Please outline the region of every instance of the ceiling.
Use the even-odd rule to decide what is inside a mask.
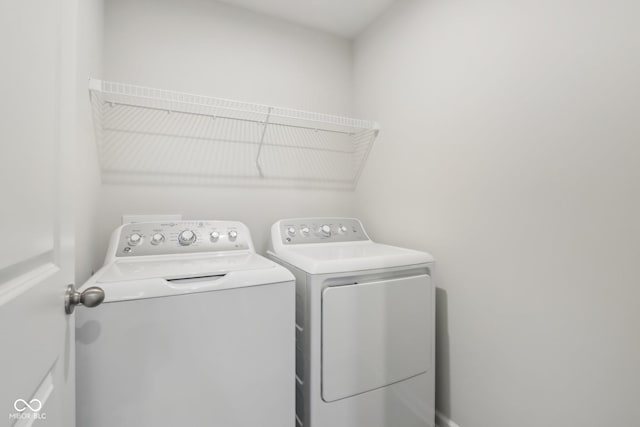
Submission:
[[[396,0],[218,0],[224,3],[244,8],[256,12],[287,20],[302,25],[311,27],[343,37],[353,38]]]

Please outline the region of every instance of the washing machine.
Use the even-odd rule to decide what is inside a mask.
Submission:
[[[372,242],[359,220],[350,218],[303,218],[281,220],[272,225],[268,257],[292,271],[296,279],[296,421],[299,426],[310,427],[433,427],[435,423],[434,334],[434,289],[431,278],[434,258],[426,253]]]
[[[76,309],[77,427],[173,427],[177,426],[282,427],[294,424],[295,340],[295,279],[289,271],[256,253],[247,227],[241,223],[229,221],[179,221],[139,223],[123,225],[113,232],[105,264],[79,291],[98,286],[104,291],[104,302],[96,307]]]

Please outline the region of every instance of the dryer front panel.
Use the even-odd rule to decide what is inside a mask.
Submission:
[[[328,287],[323,291],[322,302],[322,396],[324,401],[331,402],[389,385],[426,372],[431,365],[433,333],[432,315],[433,293],[431,279],[427,274],[397,279],[340,286]]]

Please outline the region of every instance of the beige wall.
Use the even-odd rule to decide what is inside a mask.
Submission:
[[[638,395],[640,388],[640,284],[637,267],[640,256],[640,41],[640,3],[629,1],[440,1],[402,1],[369,28],[355,43],[356,115],[378,120],[383,127],[356,194],[356,214],[362,218],[374,239],[433,252],[437,262],[438,306],[438,408],[462,427],[592,427],[637,425],[640,419]]]

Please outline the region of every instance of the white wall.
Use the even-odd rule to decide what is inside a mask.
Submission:
[[[379,120],[383,128],[357,191],[357,211],[375,239],[432,252],[437,260],[438,306],[438,408],[462,427],[638,426],[640,378],[640,284],[637,268],[640,251],[640,55],[640,3],[622,0],[604,2],[559,0],[513,1],[492,0],[481,2],[407,0],[399,3],[358,38],[355,44],[356,115]]]
[[[351,115],[352,83],[351,44],[346,40],[208,0],[107,0],[105,9],[104,79],[214,96],[342,115]],[[286,216],[351,215],[353,192],[274,189],[257,189],[214,187],[179,187],[102,185],[99,208],[98,254],[94,259],[94,267],[101,264],[109,232],[120,223],[120,215],[124,213],[146,214],[181,213],[187,218],[234,219],[245,222],[253,232],[254,241],[258,250],[265,249],[268,229],[275,220]]]
[[[92,119],[87,84],[89,77],[101,78],[102,74],[103,18],[103,0],[79,0],[77,4],[77,111],[75,178],[76,185],[74,206],[75,224],[75,280],[78,285],[85,281],[91,274],[95,267],[94,262],[100,250],[96,244],[97,217],[100,180]]]

